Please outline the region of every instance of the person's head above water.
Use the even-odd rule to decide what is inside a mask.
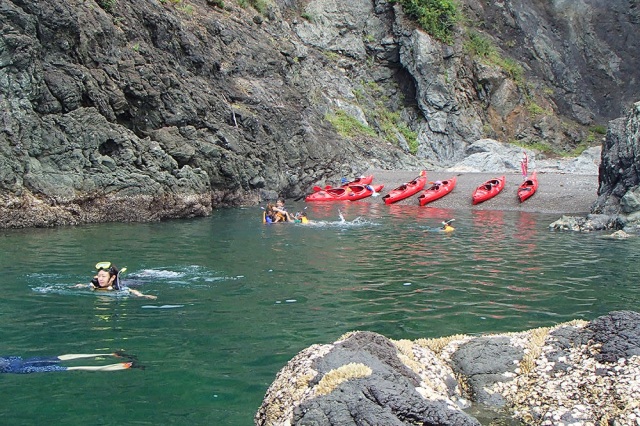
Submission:
[[[106,288],[114,286],[114,282],[116,281],[118,273],[117,267],[109,262],[98,262],[95,267],[98,271],[94,279],[97,281],[97,286],[101,288]]]
[[[114,280],[115,280],[115,275],[112,276],[108,270],[99,270],[96,276],[96,278],[98,282],[99,287],[103,288],[108,287],[112,285]]]

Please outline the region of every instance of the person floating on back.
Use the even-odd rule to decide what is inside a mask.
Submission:
[[[0,373],[27,374],[34,373],[66,371],[78,370],[89,371],[115,371],[127,369],[134,367],[141,368],[145,368],[135,364],[135,357],[119,352],[114,353],[78,354],[67,354],[58,356],[36,357],[24,359],[19,356],[0,356]],[[61,362],[66,361],[84,358],[91,358],[108,357],[106,356],[123,357],[130,359],[126,362],[122,362],[113,364],[90,366],[66,366],[60,365]]]

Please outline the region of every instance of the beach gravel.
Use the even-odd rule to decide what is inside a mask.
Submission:
[[[547,173],[538,172],[539,187],[535,195],[521,204],[517,197],[517,188],[523,181],[523,176],[518,173],[469,173],[438,171],[427,171],[428,182],[451,179],[454,175],[457,179],[456,187],[450,194],[423,207],[419,207],[418,194],[396,203],[402,205],[414,205],[420,208],[435,208],[461,210],[494,210],[517,211],[556,214],[587,215],[597,198],[598,176],[593,174]],[[369,169],[363,175],[374,175],[373,184],[385,184],[379,197],[370,197],[360,201],[372,203],[383,203],[381,198],[391,190],[419,176],[420,170],[412,171]],[[477,205],[472,205],[471,198],[476,187],[488,180],[502,175],[506,175],[506,184],[502,192],[492,199]]]

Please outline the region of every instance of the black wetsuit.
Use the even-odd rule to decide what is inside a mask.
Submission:
[[[32,373],[41,372],[65,371],[69,368],[62,366],[56,365],[62,361],[57,357],[37,357],[25,359],[18,356],[0,356],[0,373],[28,374]]]

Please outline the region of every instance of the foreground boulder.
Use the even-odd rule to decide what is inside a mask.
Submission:
[[[393,341],[373,332],[351,332],[332,344],[311,346],[298,354],[281,370],[267,392],[255,419],[256,425],[415,425],[480,425],[481,421],[470,414],[480,405],[489,410],[506,409],[509,415],[528,424],[602,424],[635,425],[640,416],[640,313],[619,310],[590,322],[578,321],[516,333],[473,337],[460,335],[443,338]]]

